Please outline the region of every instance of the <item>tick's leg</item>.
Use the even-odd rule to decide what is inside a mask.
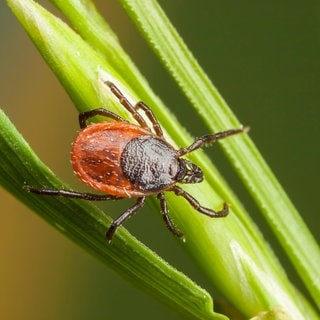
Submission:
[[[58,196],[70,198],[82,199],[92,201],[99,201],[114,200],[118,200],[123,199],[122,197],[118,197],[116,196],[99,194],[85,193],[78,192],[61,189],[56,189],[36,188],[26,185],[23,187],[29,192],[41,195],[52,196]]]
[[[117,121],[127,122],[126,120],[114,113],[110,111],[103,108],[99,108],[84,112],[83,112],[79,114],[79,120],[80,128],[82,129],[86,127],[87,125],[86,121],[90,118],[91,118],[98,115],[105,117],[110,118]]]
[[[188,202],[189,202],[192,207],[201,213],[211,217],[217,217],[215,218],[224,217],[228,215],[228,207],[227,203],[224,203],[223,209],[219,211],[215,211],[211,209],[203,207],[199,204],[199,202],[188,193],[179,187],[175,186],[169,190],[173,191],[176,195],[184,197]]]
[[[175,227],[170,217],[169,217],[167,204],[164,193],[159,193],[157,196],[160,202],[161,213],[164,221],[168,229],[175,235],[179,237],[183,237],[183,233]]]
[[[139,113],[135,108],[127,99],[121,92],[113,83],[109,81],[105,81],[104,83],[110,87],[112,93],[118,98],[120,103],[131,113],[134,118],[139,124],[142,128],[144,128],[149,129],[147,124],[140,114]]]
[[[111,242],[113,235],[118,227],[126,220],[132,216],[138,209],[144,205],[146,197],[139,197],[136,202],[133,206],[129,208],[117,218],[114,220],[108,230],[107,229],[106,237],[109,242]]]
[[[181,156],[191,152],[197,149],[202,147],[204,144],[208,144],[216,142],[218,140],[223,139],[229,136],[245,132],[247,132],[251,129],[249,127],[246,127],[238,129],[233,129],[213,134],[209,135],[205,135],[195,140],[190,146],[186,148],[182,148],[178,150],[178,155]]]
[[[135,105],[135,109],[142,109],[145,113],[148,118],[151,122],[153,126],[153,128],[158,137],[164,138],[163,133],[163,132],[160,125],[153,112],[146,104],[141,101]]]

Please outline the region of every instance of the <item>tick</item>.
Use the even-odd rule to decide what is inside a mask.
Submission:
[[[94,109],[79,114],[79,121],[81,130],[72,145],[71,160],[74,171],[78,178],[91,187],[105,194],[84,193],[66,190],[55,190],[43,188],[36,188],[27,186],[28,191],[42,195],[60,196],[94,201],[101,200],[118,200],[126,198],[136,198],[135,204],[127,209],[117,218],[113,221],[106,233],[106,238],[110,242],[117,228],[143,206],[147,197],[151,195],[156,195],[160,202],[160,210],[164,221],[169,230],[178,237],[182,237],[183,233],[175,227],[168,213],[168,208],[164,192],[169,191],[173,192],[178,196],[182,196],[197,211],[210,217],[225,217],[228,213],[228,206],[225,202],[221,211],[217,211],[201,206],[197,200],[177,185],[177,183],[184,184],[198,183],[204,180],[203,172],[197,165],[182,157],[205,145],[238,133],[247,132],[250,128],[233,129],[213,134],[205,135],[197,139],[188,147],[176,149],[165,140],[161,126],[150,108],[142,102],[138,102],[133,106],[113,83],[106,81],[105,83],[123,106],[133,117],[139,125],[130,123],[118,115],[103,108]],[[89,119],[98,115],[114,120],[113,122],[87,123]],[[141,115],[141,110],[151,123],[150,127]]]

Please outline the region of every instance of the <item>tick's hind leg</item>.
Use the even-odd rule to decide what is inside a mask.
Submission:
[[[113,196],[114,195],[97,194],[81,192],[71,191],[72,190],[56,189],[38,188],[32,187],[28,185],[24,185],[23,188],[27,190],[29,192],[40,195],[51,196],[57,196],[69,198],[82,199],[90,201],[100,201],[115,200],[119,200],[123,199],[123,197]]]
[[[139,197],[136,202],[133,206],[129,208],[117,218],[114,220],[113,221],[108,230],[107,229],[106,237],[109,242],[111,242],[113,236],[116,230],[123,222],[129,218],[134,214],[135,214],[138,209],[144,205],[146,197]]]
[[[169,191],[173,191],[176,195],[184,197],[190,204],[191,206],[199,212],[208,216],[218,218],[227,216],[229,212],[227,203],[224,203],[223,209],[219,211],[215,211],[211,209],[201,206],[197,200],[184,190],[179,187],[175,186]]]
[[[80,113],[79,116],[79,120],[80,128],[82,129],[86,127],[87,125],[87,123],[86,123],[88,119],[98,115],[105,117],[110,118],[116,121],[118,121],[127,122],[127,121],[118,115],[110,111],[103,108],[99,108],[95,109]]]
[[[167,204],[164,193],[159,193],[157,196],[160,202],[161,213],[164,221],[168,229],[175,235],[179,237],[183,237],[183,233],[175,227],[170,217],[169,217]]]

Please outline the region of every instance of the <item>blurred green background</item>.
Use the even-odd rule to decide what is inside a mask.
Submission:
[[[320,3],[316,1],[267,1],[236,1],[184,0],[164,1],[160,3],[204,69],[243,123],[252,127],[250,134],[312,231],[319,241],[319,218],[317,206],[320,151],[318,139],[320,132],[320,59]],[[133,319],[180,319],[180,317],[126,283],[41,220],[5,191],[0,189],[1,228],[0,233],[0,319],[104,319],[108,318],[123,319],[129,316]],[[50,71],[3,0],[0,4],[0,37],[1,41],[0,60],[0,105],[44,162],[75,189],[84,188],[73,175],[69,161],[70,145],[78,129],[77,113],[63,89]],[[188,103],[152,53],[116,1],[100,1],[96,4],[118,35],[121,42],[141,69],[156,92],[167,104],[189,131],[196,136],[207,133],[202,121],[192,112]],[[126,225],[131,232],[175,266],[190,276],[216,296],[216,292],[207,283],[162,223],[160,216],[150,214],[147,207]],[[254,219],[262,228],[268,241],[274,244],[275,240],[250,199],[222,155],[218,146],[206,149],[246,206]],[[294,282],[301,285],[280,249],[276,245],[275,249]],[[117,204],[114,210],[116,217],[127,204]],[[48,8],[56,12],[47,2],[41,1]],[[110,207],[110,203],[100,205]]]

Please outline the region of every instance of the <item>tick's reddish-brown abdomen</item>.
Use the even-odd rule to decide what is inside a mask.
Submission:
[[[75,174],[85,183],[95,189],[106,193],[112,195],[123,197],[136,197],[145,196],[147,192],[137,189],[124,175],[121,168],[120,158],[123,150],[129,141],[141,135],[147,135],[154,136],[151,132],[138,126],[124,122],[104,122],[90,125],[80,131],[74,142],[72,147],[71,158],[72,163]]]

